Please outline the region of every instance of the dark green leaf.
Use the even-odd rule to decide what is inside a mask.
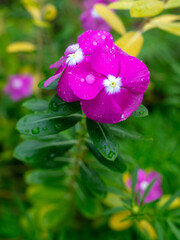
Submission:
[[[66,116],[77,112],[81,109],[79,101],[77,102],[69,103],[64,101],[56,94],[52,99],[49,104],[49,107],[50,111],[56,115]]]
[[[164,240],[163,235],[163,230],[161,225],[158,221],[157,223],[156,221],[155,226],[157,232],[158,240]]]
[[[154,139],[150,138],[145,138],[139,134],[135,132],[134,132],[124,129],[118,125],[112,125],[111,127],[110,125],[110,130],[112,130],[113,134],[118,138],[125,138],[139,140],[146,140],[151,141]]]
[[[109,129],[107,125],[92,121],[93,120],[87,119],[87,124],[88,132],[95,146],[102,155],[108,160],[113,161],[117,158],[118,150],[118,145],[112,134]]]
[[[126,210],[126,208],[124,207],[117,207],[115,208],[109,209],[102,213],[103,216],[109,215],[119,212]]]
[[[148,116],[148,110],[145,106],[141,104],[138,109],[134,112],[133,112],[132,116],[135,117],[144,117]]]
[[[41,81],[38,85],[39,87],[40,88],[44,90],[56,90],[59,80],[59,78],[57,79],[48,86],[47,86],[45,89],[44,84],[46,80]]]
[[[76,186],[74,197],[76,205],[79,210],[84,216],[88,218],[92,218],[97,217],[101,215],[101,211],[102,211],[100,203],[95,200],[90,196],[89,195],[83,185],[80,184]]]
[[[135,189],[137,181],[138,171],[138,167],[137,167],[133,169],[132,176],[132,181],[131,185],[132,193],[132,199],[134,200]]]
[[[35,112],[48,110],[48,101],[40,99],[32,99],[25,101],[23,104],[24,107],[30,110]]]
[[[63,180],[65,176],[65,172],[62,169],[60,170],[40,169],[36,170],[34,170],[27,173],[26,176],[26,182],[30,184],[40,184],[53,186],[57,186],[61,185],[62,181]]]
[[[17,146],[14,153],[14,156],[19,159],[35,167],[48,168],[54,168],[63,166],[68,163],[60,160],[56,160],[55,158],[62,155],[63,154],[71,148],[75,143],[75,141],[53,141],[49,142],[33,140],[26,140]]]
[[[87,145],[89,149],[99,162],[103,165],[109,169],[113,171],[122,173],[126,171],[127,168],[125,163],[123,159],[122,158],[118,156],[113,162],[111,161],[107,161],[107,159],[103,157],[101,153],[96,149],[92,143],[88,142]]]
[[[66,117],[56,116],[50,113],[45,113],[41,112],[43,113],[36,113],[27,115],[20,119],[17,124],[17,130],[22,134],[28,135],[31,136],[45,136],[54,134],[58,133],[75,125],[81,118],[80,116],[74,115]]]
[[[142,205],[144,201],[150,191],[157,179],[156,178],[152,180],[150,184],[149,184],[144,192],[143,196],[140,202]]]
[[[167,222],[172,232],[176,237],[178,240],[180,240],[180,231],[172,221],[168,220],[167,221]]]
[[[103,198],[105,197],[107,190],[106,191],[106,186],[100,178],[97,172],[89,166],[84,164],[80,168],[80,172],[82,184],[84,185],[93,196]]]

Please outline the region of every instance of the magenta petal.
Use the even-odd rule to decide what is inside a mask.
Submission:
[[[113,39],[110,33],[103,31],[95,31],[89,30],[79,36],[78,40],[80,48],[83,50],[84,54],[88,55],[92,53],[95,48],[99,46],[106,45],[109,47],[112,47],[113,45]]]
[[[120,121],[126,120],[129,116],[131,116],[134,111],[136,111],[142,102],[143,98],[143,94],[134,94],[126,89],[121,89],[120,93],[116,94],[115,97],[117,103],[117,105],[118,103],[122,110],[123,111],[121,120]]]
[[[79,44],[77,43],[75,44],[73,44],[66,48],[65,53],[64,52],[65,56],[66,56],[70,54],[72,54],[76,52],[79,48]]]
[[[94,51],[91,56],[91,63],[94,70],[106,76],[111,75],[112,75],[116,77],[119,75],[120,69],[120,62],[119,64],[120,59],[120,55],[115,53],[117,52],[111,48],[107,47],[103,46],[105,47],[97,47]]]
[[[81,106],[84,113],[87,117],[95,121],[102,123],[118,123],[121,118],[122,113],[122,109],[120,107],[116,102],[114,98],[114,95],[106,95],[108,94],[104,91],[106,90],[102,90],[94,99],[86,101],[87,100],[81,100]]]
[[[66,59],[67,58],[63,56],[63,57],[60,58],[60,60],[51,65],[50,65],[49,69],[55,68],[59,68],[60,67],[65,63]]]
[[[93,99],[100,91],[104,87],[102,83],[104,79],[104,77],[94,71],[91,66],[90,63],[86,62],[78,65],[74,68],[69,76],[69,84],[71,88],[75,95],[79,97],[80,99],[87,100]]]
[[[60,77],[61,73],[61,72],[57,74],[56,74],[49,78],[44,82],[44,86],[45,88],[51,84],[53,82]]]
[[[68,102],[72,102],[77,101],[80,99],[76,96],[75,96],[69,85],[68,78],[70,76],[69,72],[70,66],[69,68],[68,66],[62,75],[58,83],[57,90],[58,95],[65,101]]]
[[[126,88],[135,93],[144,93],[146,90],[148,86],[149,82],[149,72],[145,64],[138,59],[134,57],[128,56],[126,56],[121,63],[120,69],[121,67],[120,76],[122,79],[122,86]]]

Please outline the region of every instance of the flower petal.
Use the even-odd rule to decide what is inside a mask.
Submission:
[[[120,121],[126,120],[127,118],[131,116],[134,111],[136,111],[142,102],[143,98],[143,94],[134,94],[128,90],[126,89],[121,89],[120,93],[119,93],[114,96],[118,105],[120,106],[123,112],[122,113],[122,117]]]
[[[71,69],[73,69],[71,67],[67,67],[61,77],[58,83],[57,90],[58,95],[65,101],[68,102],[74,102],[79,100],[80,99],[76,96],[74,94],[69,85],[68,78],[68,77],[72,75],[68,73],[71,73]]]
[[[115,76],[116,78],[119,74],[120,70],[120,64],[119,62],[121,58],[121,55],[115,50],[110,47],[110,48],[106,46],[102,47],[97,47],[94,51],[91,56],[91,63],[94,70],[106,76],[111,75]],[[122,57],[124,57],[123,55]]]
[[[50,65],[49,69],[55,68],[59,68],[60,67],[65,63],[66,59],[66,57],[62,56],[64,57],[59,58],[61,59],[59,60],[53,64],[51,65]]]
[[[121,67],[120,76],[122,79],[122,86],[135,93],[144,93],[146,90],[148,86],[149,82],[149,72],[145,64],[138,59],[134,57],[130,56],[126,56],[121,63],[120,69]]]
[[[88,55],[91,54],[96,47],[104,45],[104,44],[108,46],[108,47],[112,47],[113,45],[113,39],[110,33],[103,31],[95,31],[89,30],[79,36],[78,40],[79,44],[79,47],[83,50],[84,54]]]
[[[87,117],[95,121],[102,123],[116,123],[120,121],[122,113],[122,109],[121,108],[117,103],[114,98],[114,95],[107,95],[104,89],[93,99],[88,101],[83,100],[79,101],[81,102],[81,106],[83,111]]]
[[[87,100],[93,99],[100,91],[104,87],[102,83],[104,79],[104,77],[100,74],[96,73],[92,68],[90,64],[91,63],[85,62],[78,65],[74,68],[73,68],[71,73],[69,76],[69,85],[76,96],[80,98],[80,99]]]
[[[76,52],[79,48],[79,44],[77,43],[75,44],[73,44],[67,47],[64,54],[66,56],[70,54],[72,54]]]

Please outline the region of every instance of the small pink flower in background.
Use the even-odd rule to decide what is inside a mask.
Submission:
[[[144,203],[146,203],[154,201],[160,198],[161,198],[162,194],[162,189],[161,182],[162,184],[162,179],[161,175],[157,172],[154,171],[146,172],[144,170],[140,169],[138,171],[137,183],[135,189],[136,192],[140,192],[141,197],[143,196],[145,191],[151,182],[155,179],[156,179],[155,183],[154,184],[150,190],[147,196],[144,201]],[[131,188],[131,179],[128,179],[126,183],[127,187],[130,188]]]
[[[30,75],[24,75],[18,74],[20,75],[14,75],[10,76],[8,82],[6,86],[5,86],[3,91],[8,95],[9,95],[13,102],[14,101],[19,101],[24,98],[30,97],[32,95],[33,91],[33,77]]]
[[[89,30],[82,34],[78,40],[78,44],[71,45],[66,49],[64,57],[54,64],[49,67],[52,68],[58,68],[56,73],[44,83],[44,88],[60,77],[58,84],[57,91],[58,95],[66,102],[80,101],[82,109],[87,117],[95,121],[103,123],[116,123],[127,119],[140,105],[143,99],[143,95],[147,88],[149,83],[149,72],[145,64],[136,58],[128,55],[115,45],[113,43],[113,39],[110,33],[103,31],[95,31]]]
[[[87,0],[84,2],[85,10],[82,14],[81,13],[80,19],[82,23],[83,29],[86,30],[99,30],[110,31],[111,29],[109,25],[105,22],[97,12],[94,7],[95,4],[100,3],[106,5],[108,4],[108,0]]]

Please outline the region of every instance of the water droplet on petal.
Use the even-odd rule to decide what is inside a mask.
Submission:
[[[102,39],[105,40],[106,38],[106,36],[104,35],[102,35]]]
[[[97,44],[97,42],[95,41],[93,41],[93,45],[96,46]]]
[[[86,82],[89,84],[91,84],[95,82],[95,76],[91,74],[90,74],[86,76]]]
[[[81,78],[81,82],[84,82],[85,81],[84,78]]]

